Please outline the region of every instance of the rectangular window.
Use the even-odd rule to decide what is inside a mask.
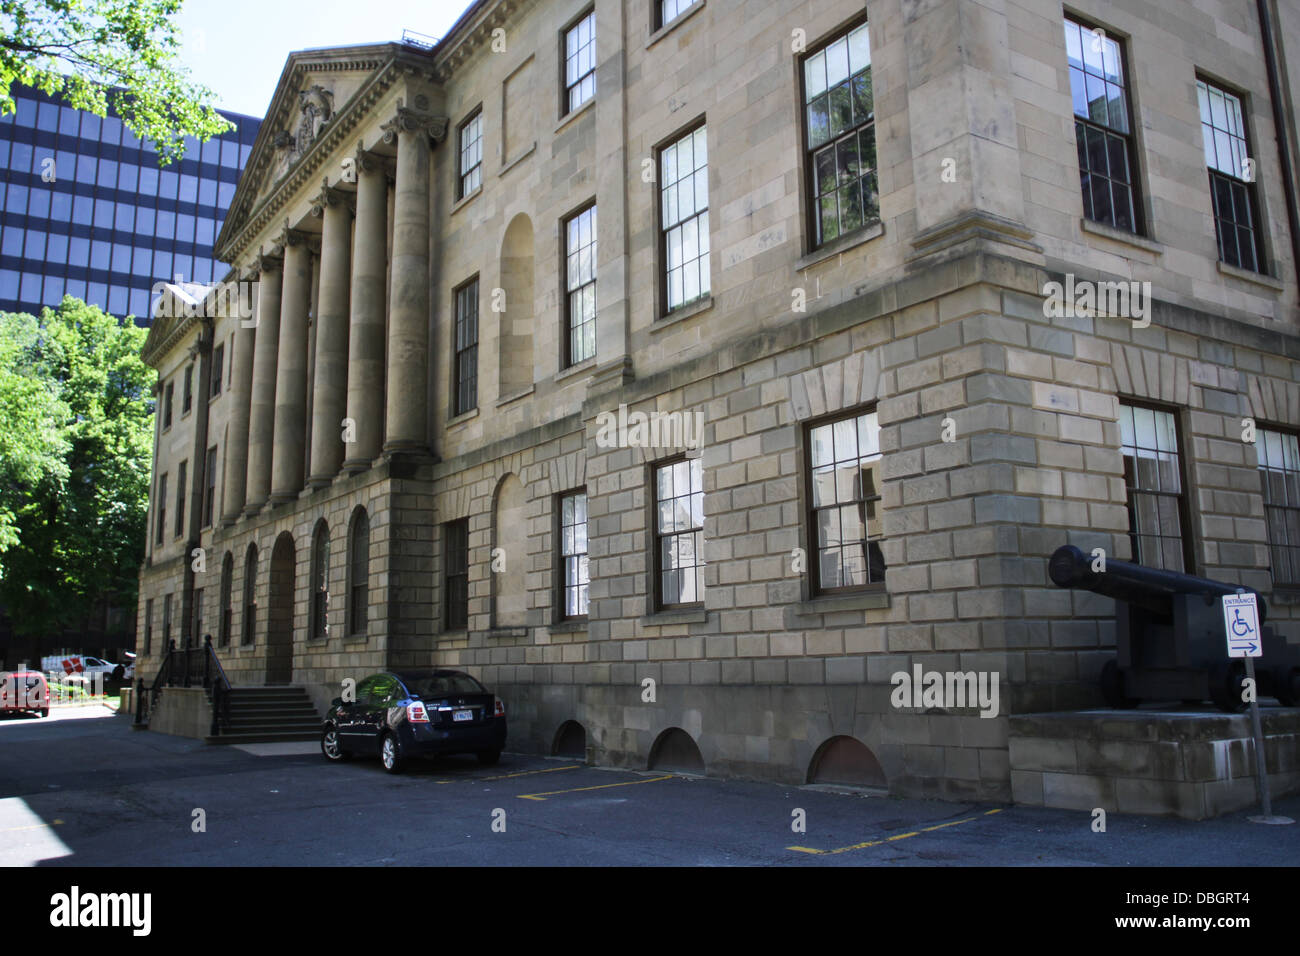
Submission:
[[[683,12],[692,7],[697,0],[654,0],[654,5],[656,12],[656,17],[654,25],[655,29],[661,28],[674,20]]]
[[[192,404],[193,386],[193,364],[186,367],[184,375],[183,386],[182,415],[188,414],[191,409]]]
[[[565,221],[566,296],[567,366],[575,365],[596,355],[596,206],[593,205]]]
[[[1129,232],[1140,232],[1135,146],[1123,54],[1120,44],[1099,28],[1090,27],[1067,17],[1064,26],[1084,211],[1087,218]]]
[[[1121,439],[1133,560],[1145,566],[1193,574],[1194,560],[1185,532],[1188,522],[1177,420],[1172,411],[1125,403],[1120,404]]]
[[[478,321],[478,281],[476,277],[455,292],[455,339],[453,415],[464,414],[476,408]]]
[[[481,186],[482,146],[482,115],[480,111],[459,127],[459,173],[457,198],[464,198]]]
[[[217,474],[217,446],[208,448],[205,465],[205,487],[203,505],[203,528],[211,527],[213,522]]]
[[[203,588],[195,588],[193,596],[193,602],[191,626],[191,639],[196,646],[201,646],[205,635],[203,629]]]
[[[154,599],[147,599],[146,603],[143,642],[143,653],[146,657],[151,653],[152,639],[153,607]]]
[[[565,97],[565,114],[570,113],[595,96],[595,10],[591,10],[566,31],[564,37]]]
[[[703,510],[702,459],[682,459],[654,468],[655,506],[654,567],[656,571],[656,604],[660,609],[703,603]]]
[[[560,619],[584,617],[588,616],[589,600],[589,571],[587,537],[587,495],[580,492],[561,496],[559,504],[559,565],[562,570],[560,587],[562,594]]]
[[[1269,429],[1258,429],[1256,445],[1271,558],[1271,572],[1275,587],[1300,588],[1300,439],[1295,433]]]
[[[879,219],[879,206],[870,43],[868,25],[864,23],[834,38],[806,57],[803,63],[803,95],[806,132],[805,167],[810,189],[811,219],[814,226],[813,242],[815,247],[858,230]]]
[[[164,650],[170,650],[171,634],[172,602],[174,596],[170,594],[164,596],[162,631],[162,646]]]
[[[468,625],[468,519],[461,519],[444,525],[445,544],[444,559],[444,583],[445,625],[447,630],[464,630]]]
[[[1254,161],[1250,156],[1241,98],[1208,82],[1198,80],[1198,99],[1205,157],[1209,178],[1220,260],[1226,264],[1261,273],[1261,240],[1258,229],[1257,201],[1254,182]]]
[[[187,467],[188,461],[182,461],[178,467],[177,498],[174,536],[178,537],[182,535],[184,527]]]
[[[163,422],[163,430],[169,429],[172,425],[173,417],[174,382],[169,382],[166,386],[164,391]]]
[[[168,488],[168,474],[164,473],[159,480],[157,495],[157,508],[155,534],[156,544],[161,546],[164,541],[166,522],[166,507]]]
[[[710,294],[707,141],[706,127],[702,125],[660,151],[661,211],[661,254],[664,262],[663,289],[666,314]]]
[[[211,397],[216,397],[221,393],[224,361],[225,348],[224,343],[216,345],[213,354]]]
[[[808,434],[809,461],[810,539],[815,542],[816,559],[813,563],[814,593],[828,593],[884,584],[885,565],[881,548],[883,521],[881,510],[881,459],[877,413],[871,410],[810,427]]]

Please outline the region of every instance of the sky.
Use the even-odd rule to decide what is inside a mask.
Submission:
[[[182,36],[182,64],[189,69],[191,78],[215,91],[217,108],[259,117],[265,114],[288,55],[297,50],[400,40],[404,28],[438,38],[447,32],[471,0],[240,0],[185,0],[177,20]]]

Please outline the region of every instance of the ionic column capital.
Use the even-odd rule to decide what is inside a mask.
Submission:
[[[354,195],[329,184],[328,177],[324,177],[322,181],[320,192],[314,200],[311,210],[311,215],[315,218],[322,218],[326,207],[340,205],[346,207],[350,213],[355,214]]]
[[[441,143],[446,137],[448,125],[448,117],[420,111],[399,105],[396,109],[395,117],[380,126],[385,144],[392,144],[396,142],[399,134],[403,132],[426,132],[433,144]]]

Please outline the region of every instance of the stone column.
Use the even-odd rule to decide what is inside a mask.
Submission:
[[[312,210],[323,217],[315,339],[315,359],[312,408],[309,483],[312,487],[327,487],[338,473],[344,460],[343,427],[348,395],[349,283],[351,243],[351,197],[326,187]]]
[[[385,316],[387,249],[387,177],[382,165],[358,150],[357,159],[356,229],[352,263],[350,331],[348,341],[347,395],[346,415],[355,426],[355,442],[348,446],[344,467],[351,472],[365,471],[382,450],[385,346]]]
[[[222,525],[229,526],[235,523],[246,502],[249,424],[256,336],[257,312],[261,298],[253,301],[254,315],[247,317],[240,315],[228,360],[231,364],[232,377],[230,389],[231,408],[224,457]],[[258,271],[249,271],[241,274],[240,281],[251,283],[257,288]],[[236,297],[236,301],[245,301],[242,295]]]
[[[250,405],[247,450],[247,475],[245,497],[245,514],[256,515],[269,499],[271,484],[272,450],[281,304],[282,272],[283,261],[277,257],[264,256],[259,259],[260,275],[257,314],[257,332],[254,345],[250,389]]]
[[[308,235],[289,229],[286,235],[277,363],[271,477],[271,502],[276,504],[294,500],[303,489],[306,432],[307,326],[311,292],[312,256],[307,244]]]
[[[429,219],[430,136],[440,140],[446,133],[447,120],[399,106],[395,119],[383,125],[385,143],[397,142],[397,154],[391,296],[387,351],[389,376],[384,453],[405,452],[428,453],[429,311],[429,262],[431,237]]]

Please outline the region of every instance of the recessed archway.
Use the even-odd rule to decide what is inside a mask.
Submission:
[[[810,764],[807,777],[808,783],[835,784],[865,787],[887,787],[887,781],[883,770],[876,756],[865,744],[850,736],[841,735],[830,738],[819,747]]]
[[[704,775],[705,765],[700,750],[691,735],[680,728],[674,727],[662,732],[652,746],[648,763],[648,769],[657,770],[666,770]]]
[[[294,542],[290,532],[282,532],[276,540],[272,553],[270,566],[268,612],[268,634],[265,683],[270,684],[287,684],[292,680],[293,664],[295,561]]]
[[[553,755],[586,760],[586,730],[578,721],[568,720],[561,725],[556,734],[552,749]]]
[[[499,396],[503,398],[518,394],[534,384],[533,350],[534,274],[534,235],[531,219],[521,212],[511,220],[504,235],[500,258],[500,279],[504,303],[491,303],[498,319]]]

